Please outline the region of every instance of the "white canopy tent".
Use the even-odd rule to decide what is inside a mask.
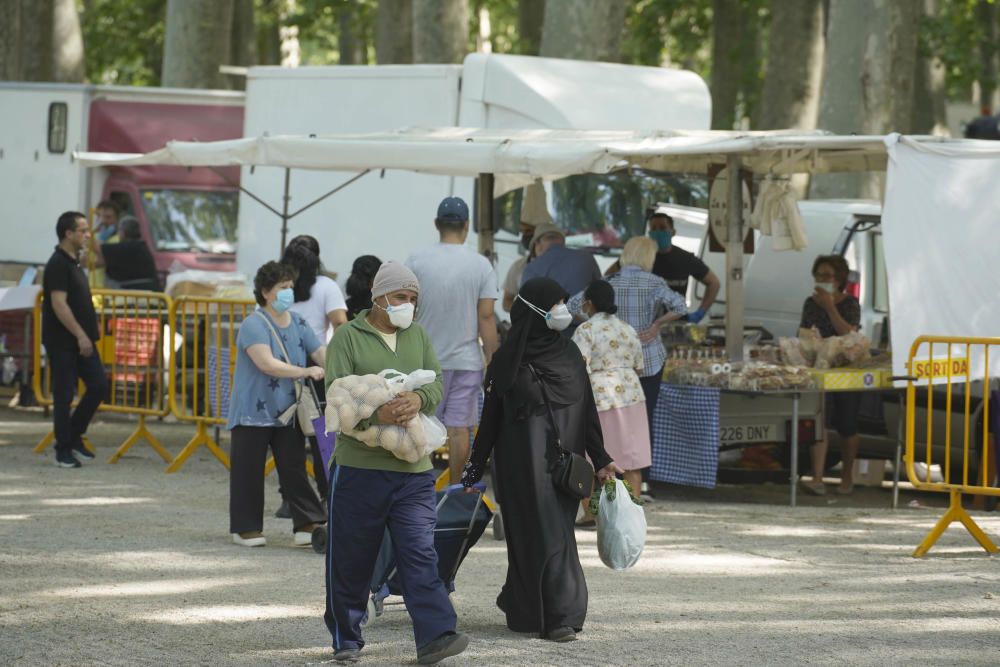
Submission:
[[[166,165],[196,167],[248,166],[285,168],[287,177],[289,169],[332,170],[363,174],[375,170],[401,170],[440,175],[478,177],[480,190],[480,249],[492,250],[491,207],[482,202],[540,178],[551,180],[582,173],[602,173],[635,167],[667,172],[706,173],[711,165],[725,164],[731,174],[743,169],[758,174],[818,173],[887,170],[887,146],[897,145],[900,136],[839,136],[816,132],[658,132],[539,130],[486,130],[464,128],[410,129],[381,133],[345,136],[266,136],[207,143],[176,141],[148,154],[74,153],[84,166],[115,166]],[[740,214],[743,194],[738,179],[729,179],[726,286],[727,351],[732,360],[742,359],[743,306],[742,241],[745,232]],[[966,156],[990,156],[998,149],[990,142],[907,136],[901,140],[909,145]],[[893,327],[894,347],[902,352],[896,338],[899,327]],[[279,213],[285,222],[291,216],[286,209]]]

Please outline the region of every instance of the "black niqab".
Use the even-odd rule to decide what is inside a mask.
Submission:
[[[521,288],[511,310],[512,327],[505,342],[494,355],[491,366],[496,391],[514,406],[520,406],[526,403],[538,404],[537,392],[524,385],[524,376],[520,371],[530,363],[545,384],[550,400],[556,405],[570,405],[582,399],[583,389],[579,380],[579,352],[573,342],[558,332],[548,328],[545,318],[522,301],[526,300],[546,313],[559,302],[568,299],[569,295],[557,282],[547,278],[535,278],[526,282]]]

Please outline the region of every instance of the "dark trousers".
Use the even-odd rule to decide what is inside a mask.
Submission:
[[[352,648],[359,649],[365,645],[359,627],[365,613],[374,569],[386,525],[390,532],[399,582],[406,607],[412,621],[416,646],[420,648],[449,631],[455,631],[457,619],[445,586],[439,575],[433,534],[436,523],[436,509],[433,472],[407,473],[353,468],[336,465],[331,469],[328,502],[330,520],[327,547],[326,578],[327,592],[325,621],[331,634],[333,649]]]
[[[658,401],[660,388],[662,381],[663,367],[657,373],[639,378],[645,399],[650,437],[650,446],[652,449],[653,417]],[[642,479],[645,483],[649,481],[649,467],[642,469]]]
[[[69,453],[73,447],[82,447],[82,439],[96,411],[108,392],[108,382],[102,362],[96,349],[90,357],[81,357],[75,344],[70,348],[54,345],[46,349],[51,370],[55,448],[60,453]],[[79,379],[85,384],[85,392],[71,414],[71,405]]]
[[[305,451],[301,433],[295,425],[282,427],[237,426],[231,430],[230,533],[261,531],[263,526],[264,490],[264,470],[268,448],[272,451],[283,494],[289,505],[295,531],[312,523],[326,522],[326,513],[309,482],[305,467]]]

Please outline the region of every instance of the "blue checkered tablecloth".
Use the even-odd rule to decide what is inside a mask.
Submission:
[[[719,389],[662,384],[656,410],[653,416],[652,449],[652,464],[649,475],[652,480],[705,488],[714,488],[716,484],[720,436],[719,431],[719,417],[720,395]]]

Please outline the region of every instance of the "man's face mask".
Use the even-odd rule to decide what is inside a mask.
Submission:
[[[659,250],[666,250],[671,248],[673,232],[666,230],[651,230],[649,233],[649,237],[656,241]]]
[[[386,307],[383,308],[380,304],[374,304],[386,311],[388,315],[390,322],[396,328],[405,330],[411,326],[415,315],[415,306],[411,303],[406,303],[394,306],[390,304],[387,297],[385,297],[386,303]]]
[[[554,331],[564,331],[572,322],[572,316],[565,304],[555,304],[550,311],[545,311],[526,300],[520,294],[516,297],[531,309],[545,319],[547,327]]]

